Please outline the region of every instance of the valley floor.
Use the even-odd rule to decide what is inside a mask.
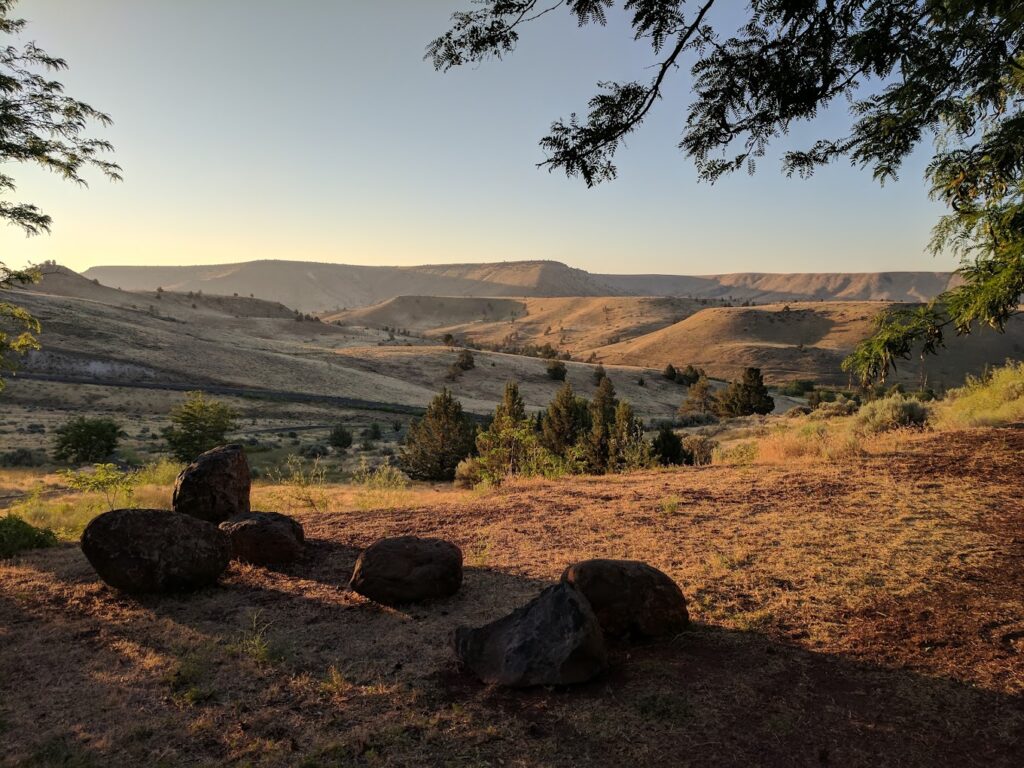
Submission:
[[[1024,747],[1024,429],[1007,428],[912,435],[894,453],[795,466],[708,466],[611,477],[519,482],[485,493],[420,490],[396,511],[341,503],[325,514],[292,510],[302,518],[310,544],[304,561],[278,572],[233,564],[220,586],[187,597],[130,599],[103,587],[75,545],[32,552],[0,566],[0,765],[264,765],[535,766],[824,765],[847,766],[1021,765]],[[689,601],[694,628],[671,641],[615,650],[611,671],[593,683],[569,690],[491,690],[456,669],[449,639],[457,625],[482,625],[528,600],[572,561],[590,557],[634,558],[648,561],[677,579]],[[467,565],[464,589],[448,601],[402,610],[382,609],[346,589],[358,550],[380,536],[402,533],[445,537],[462,546]],[[254,507],[272,501],[274,488],[256,487]]]

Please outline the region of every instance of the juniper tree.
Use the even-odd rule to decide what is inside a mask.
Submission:
[[[516,383],[511,381],[506,384],[502,401],[497,405],[491,425],[477,436],[476,444],[479,455],[477,463],[481,477],[498,484],[507,476],[545,474],[553,465],[552,456],[541,444],[540,436],[534,427],[534,421],[526,414],[525,406]]]
[[[694,414],[701,416],[705,416],[714,412],[715,396],[709,380],[706,376],[701,375],[695,383],[689,386],[686,398],[680,406],[678,410],[679,415],[684,416]]]
[[[587,399],[576,396],[570,383],[566,382],[558,391],[553,400],[549,403],[543,424],[543,443],[547,449],[556,455],[563,458],[567,457],[570,451],[579,441],[582,435],[587,434],[590,424]]]
[[[664,466],[679,465],[686,463],[681,438],[677,435],[669,424],[662,424],[652,442],[652,449],[655,459]]]
[[[423,417],[412,422],[399,454],[399,466],[411,478],[421,480],[453,480],[458,463],[474,452],[476,432],[475,425],[464,413],[460,402],[454,398],[448,389],[444,388],[429,404]]]
[[[15,181],[7,169],[14,164],[35,165],[81,185],[87,184],[82,174],[87,167],[92,166],[111,179],[120,179],[120,168],[101,156],[112,148],[108,142],[83,135],[91,124],[107,125],[111,122],[108,116],[83,102],[65,95],[61,84],[47,75],[68,68],[63,59],[49,55],[33,42],[17,44],[15,38],[25,29],[26,21],[12,16],[15,0],[0,0],[0,170],[0,222],[20,227],[28,236],[50,231],[52,220],[34,204],[4,200],[2,196],[16,191]],[[0,392],[4,387],[3,372],[13,368],[11,357],[38,347],[39,324],[27,311],[0,300]],[[34,280],[34,272],[13,270],[0,261],[0,290]]]
[[[172,409],[170,416],[171,424],[163,429],[162,433],[174,456],[182,461],[189,462],[202,453],[224,443],[227,432],[235,428],[237,415],[236,411],[226,404],[209,398],[201,391],[188,392],[184,402]]]
[[[608,471],[610,442],[614,425],[616,407],[618,403],[613,385],[608,377],[602,378],[589,407],[591,427],[583,442],[584,454],[588,471],[594,474],[602,474]]]
[[[1016,0],[938,2],[934,0],[748,0],[737,23],[727,25],[730,15],[714,13],[727,5],[723,0],[478,0],[472,9],[454,13],[451,28],[428,45],[427,56],[439,71],[511,54],[528,23],[547,21],[553,11],[571,13],[580,26],[605,24],[609,9],[621,6],[636,38],[650,45],[652,72],[646,81],[600,82],[586,113],[556,120],[539,143],[546,157],[539,165],[593,185],[616,178],[615,153],[665,96],[686,101],[679,148],[696,163],[699,178],[711,182],[742,168],[750,173],[776,140],[833,106],[849,103],[847,127],[782,154],[782,170],[788,175],[809,176],[819,167],[844,159],[871,172],[880,184],[896,178],[905,160],[924,142],[931,141],[935,150],[925,176],[932,196],[949,209],[933,230],[932,253],[958,256],[961,282],[922,309],[883,313],[873,336],[859,345],[843,366],[866,383],[883,377],[899,360],[939,351],[949,330],[965,335],[981,324],[1001,330],[1017,309],[1024,287],[1024,6]],[[689,95],[673,81],[683,64],[693,75]]]
[[[642,421],[637,417],[630,403],[624,400],[618,403],[615,410],[615,416],[609,440],[608,471],[615,472],[630,471],[649,467],[653,460],[651,446],[646,440]]]
[[[774,399],[769,395],[759,368],[747,367],[744,372],[742,379],[731,382],[725,390],[717,394],[713,409],[718,416],[745,416],[755,414],[769,414],[774,408]]]

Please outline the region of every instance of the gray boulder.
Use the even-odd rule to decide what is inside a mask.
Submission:
[[[166,593],[192,590],[215,583],[230,562],[230,543],[226,535],[212,524],[187,515],[164,510],[144,509],[120,509],[103,513],[91,521],[83,533],[81,543],[83,552],[102,580],[111,586],[132,593]]]
[[[250,509],[251,476],[245,452],[240,444],[233,444],[217,447],[200,455],[179,474],[173,491],[172,504],[174,510],[204,520],[218,524],[236,515],[248,513]]]
[[[287,515],[271,512],[249,512],[234,516],[219,525],[220,529],[230,538],[234,559],[258,565],[281,564],[295,561],[302,555],[304,547],[304,532],[300,523]]]
[[[562,573],[561,582],[572,585],[586,597],[606,634],[613,637],[655,638],[675,635],[687,628],[689,619],[685,598],[677,584],[663,572],[643,562],[628,560],[593,559],[571,565]]]
[[[377,602],[387,605],[414,603],[450,596],[459,590],[463,576],[463,559],[461,550],[455,544],[439,539],[403,536],[379,540],[363,551],[357,559],[350,584],[354,591]]]
[[[455,651],[460,662],[484,682],[513,687],[523,687],[539,685],[565,685],[586,682],[602,672],[607,666],[607,653],[603,634],[597,619],[585,598],[569,584],[561,583],[544,590],[537,598],[503,618],[479,628],[458,628],[455,635]]]

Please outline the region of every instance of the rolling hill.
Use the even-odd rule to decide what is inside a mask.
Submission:
[[[874,316],[892,304],[876,302],[811,302],[747,307],[708,308],[679,322],[643,336],[592,350],[603,363],[659,367],[669,363],[704,367],[712,377],[734,378],[747,366],[761,367],[768,380],[776,382],[801,378],[836,384],[848,382],[839,365],[859,341],[871,333]],[[981,375],[986,366],[1001,364],[1009,357],[1020,359],[1024,354],[1024,320],[1013,320],[1004,335],[981,328],[970,338],[948,337],[946,351],[925,361],[929,383],[949,386],[962,383],[967,374]],[[921,374],[918,360],[901,362],[896,380],[915,383]]]
[[[284,304],[304,312],[333,312],[376,304],[399,296],[522,297],[669,296],[699,299],[764,302],[802,300],[920,301],[930,299],[945,289],[953,278],[949,272],[899,272],[828,274],[740,274],[699,276],[593,274],[553,261],[531,261],[398,267],[269,260],[207,266],[150,267],[146,266],[96,266],[83,274],[105,285],[134,291],[163,289],[181,292],[254,296]]]
[[[326,315],[323,320],[344,325],[409,329],[432,338],[440,338],[449,333],[461,342],[487,348],[516,348],[549,344],[559,351],[578,356],[585,350],[646,334],[679,321],[704,307],[696,300],[667,297],[571,297],[500,299],[450,297],[402,296],[368,307]]]

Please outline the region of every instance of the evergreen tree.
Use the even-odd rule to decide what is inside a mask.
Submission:
[[[686,464],[681,438],[675,432],[669,424],[663,424],[652,442],[652,450],[657,461],[665,466]]]
[[[676,381],[679,383],[689,387],[696,383],[701,377],[706,375],[703,369],[696,368],[692,364],[688,364],[685,368],[677,372]]]
[[[680,406],[678,412],[682,416],[694,414],[704,416],[714,412],[715,398],[710,382],[706,376],[701,375],[694,384],[688,388],[687,397]]]
[[[755,414],[768,414],[774,409],[774,400],[768,393],[759,368],[746,368],[742,380],[731,382],[727,388],[716,397],[714,408],[717,415],[729,417],[744,416]]]
[[[602,364],[598,363],[596,367],[592,370],[592,379],[595,385],[599,385],[607,376],[606,372]]]
[[[624,400],[618,403],[615,410],[615,417],[609,441],[609,450],[608,471],[615,472],[630,471],[649,467],[652,462],[651,447],[645,439],[642,421],[636,417],[631,404]]]
[[[670,363],[666,365],[666,366],[662,374],[664,378],[673,381],[677,381],[677,372],[675,367]]]
[[[399,465],[410,478],[424,480],[453,480],[458,463],[473,453],[476,433],[475,425],[464,413],[460,402],[454,398],[448,389],[444,388],[432,401],[421,419],[414,420],[399,454]]]
[[[614,426],[617,401],[614,388],[609,378],[602,378],[589,408],[591,425],[590,430],[583,447],[587,471],[593,474],[604,474],[608,469],[610,440]]]
[[[589,428],[588,402],[583,398],[576,396],[570,383],[566,382],[558,391],[554,399],[549,403],[543,425],[543,443],[547,449],[557,456],[564,458],[568,457],[570,452]]]
[[[479,454],[477,465],[481,477],[497,484],[507,477],[521,475],[527,476],[550,473],[554,465],[553,457],[541,444],[540,435],[535,429],[533,419],[527,415],[517,383],[510,381],[506,386],[502,402],[498,404],[489,427],[478,435],[476,443]]]

